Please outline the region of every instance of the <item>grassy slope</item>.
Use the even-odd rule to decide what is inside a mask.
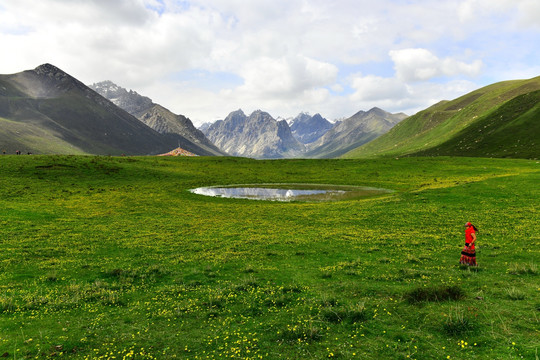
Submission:
[[[1,76],[0,77],[0,151],[5,151],[10,154],[19,149],[23,154],[29,152],[36,153],[85,154],[85,152],[74,146],[64,139],[57,129],[51,128],[48,124],[54,123],[51,119],[38,111],[34,110],[35,106],[35,101],[28,98],[28,95],[19,90]]]
[[[9,128],[0,131],[0,148],[6,148],[10,154],[18,150],[40,154],[54,153],[67,154],[153,154],[162,153],[175,147],[178,143],[176,138],[161,135],[150,129],[135,118],[119,109],[104,106],[91,98],[87,98],[79,89],[72,89],[54,98],[32,98],[19,90],[8,81],[5,76],[0,75],[0,118]]]
[[[433,148],[418,152],[417,155],[426,155],[435,156],[446,155],[492,157],[507,157],[538,158],[540,154],[540,91],[536,91],[518,96],[485,115],[447,141]]]
[[[19,150],[24,153],[30,152],[35,153],[57,153],[86,154],[82,150],[78,149],[58,136],[54,131],[39,127],[32,124],[32,122],[19,122],[6,119],[0,117],[0,151],[6,150],[8,153],[12,153],[14,149]]]
[[[540,253],[538,211],[540,173],[537,162],[521,160],[438,158],[417,158],[377,160],[298,160],[256,161],[238,158],[121,158],[57,156],[15,157],[0,157],[0,352],[11,358],[63,356],[69,358],[121,358],[135,353],[137,358],[283,358],[442,359],[490,359],[533,358],[538,350],[538,313],[540,306],[537,265]],[[259,182],[300,182],[363,185],[391,188],[399,192],[376,199],[323,203],[281,203],[201,197],[186,190],[203,185]],[[463,222],[470,220],[480,228],[478,257],[480,269],[473,272],[456,266],[463,241]],[[408,291],[456,285],[466,293],[463,300],[411,304],[404,299]]]
[[[517,142],[521,132],[528,133],[531,126],[537,128],[537,121],[533,118],[521,117],[528,122],[519,125],[517,135],[505,134],[504,140],[496,144],[488,139],[470,153],[461,149],[449,148],[444,146],[463,139],[464,132],[471,130],[478,130],[476,123],[481,121],[494,123],[490,118],[491,114],[497,112],[501,106],[518,96],[530,93],[535,94],[536,102],[539,102],[540,77],[531,79],[501,82],[477,90],[452,101],[444,101],[414,115],[398,124],[388,133],[361,147],[347,153],[344,157],[351,158],[381,156],[403,156],[422,152],[429,153],[438,153],[453,155],[485,156],[485,154],[497,154],[494,156],[526,157],[530,150],[523,153],[513,151],[511,155],[509,150],[502,155],[498,146],[506,141],[513,143]],[[513,109],[506,109],[507,113],[522,115],[529,109],[522,110],[518,107]],[[499,121],[497,131],[502,130],[505,126],[504,122]],[[538,156],[539,148],[538,142],[533,150]],[[472,136],[478,137],[483,134],[471,132]]]

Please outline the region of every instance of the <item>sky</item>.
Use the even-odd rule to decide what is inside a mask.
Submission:
[[[53,64],[88,85],[105,80],[147,96],[175,113],[187,116],[196,125],[225,118],[230,112],[241,109],[247,114],[259,109],[278,117],[289,118],[304,112],[321,115],[331,121],[349,117],[359,111],[378,107],[392,113],[402,112],[411,115],[442,100],[450,100],[495,82],[540,76],[540,0],[139,0],[0,0],[0,74],[9,74],[31,69],[45,63]]]

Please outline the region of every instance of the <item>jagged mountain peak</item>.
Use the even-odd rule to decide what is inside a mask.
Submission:
[[[105,80],[100,82],[92,84],[91,87],[93,88],[97,88],[110,91],[116,91],[125,90],[125,89],[119,86],[110,80]]]
[[[249,117],[250,118],[268,118],[272,120],[273,121],[277,121],[267,112],[263,111],[259,109],[260,110],[257,110],[253,111]]]
[[[91,85],[89,86],[96,92],[108,99],[116,105],[125,110],[136,117],[140,117],[141,113],[155,105],[149,97],[143,96],[132,90],[128,90],[120,86],[109,80],[105,80]]]
[[[239,110],[234,111],[229,114],[229,116],[238,116],[238,115],[242,116],[246,116],[246,115],[242,109],[237,109]]]
[[[295,117],[291,123],[291,130],[295,138],[301,142],[305,144],[311,143],[315,141],[325,134],[327,131],[331,129],[333,125],[329,121],[325,119],[318,113],[311,117],[307,112],[302,112]]]
[[[257,158],[273,158],[292,157],[300,155],[304,150],[304,146],[292,136],[290,129],[286,120],[277,121],[269,113],[259,109],[252,112],[248,118],[241,110],[232,112],[223,120],[217,121],[208,128],[205,133],[211,141],[224,151],[236,156],[245,156]]]
[[[128,94],[130,95],[143,97],[147,99],[152,100],[151,99],[145,96],[139,95],[136,91],[132,90],[128,90],[116,84],[110,80],[105,80],[100,82],[92,84],[91,87],[94,88],[100,89],[102,91],[124,94]]]
[[[64,71],[53,65],[49,63],[45,63],[35,68],[34,70],[37,74],[42,75],[47,75],[51,74],[53,75],[57,74],[68,75]]]
[[[260,109],[257,109],[251,113],[249,117],[269,117],[273,119],[275,122],[275,120],[269,113],[264,111]]]
[[[240,109],[237,110],[232,112],[228,114],[226,118],[222,121],[229,121],[230,119],[234,119],[235,122],[243,122],[247,117],[245,113]]]

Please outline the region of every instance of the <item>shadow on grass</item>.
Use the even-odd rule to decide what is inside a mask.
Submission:
[[[416,288],[406,293],[404,297],[406,301],[412,304],[427,302],[453,301],[458,300],[465,298],[465,291],[457,285],[452,286],[428,287],[422,287]]]

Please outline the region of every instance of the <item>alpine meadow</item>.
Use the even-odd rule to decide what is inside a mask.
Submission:
[[[521,359],[538,359],[540,303],[538,263],[540,252],[538,209],[540,170],[538,160],[445,157],[311,160],[307,159],[265,160],[225,157],[123,157],[55,155],[13,156],[0,156],[0,287],[0,355],[9,359],[54,358],[87,359],[280,359]],[[205,197],[188,191],[201,185],[288,183],[355,185],[391,189],[395,192],[369,198],[326,202],[283,202]],[[478,226],[478,267],[461,267],[458,262],[463,242],[463,223],[469,220]]]
[[[540,360],[540,0],[113,0],[0,0],[0,259],[0,360],[356,360]]]

